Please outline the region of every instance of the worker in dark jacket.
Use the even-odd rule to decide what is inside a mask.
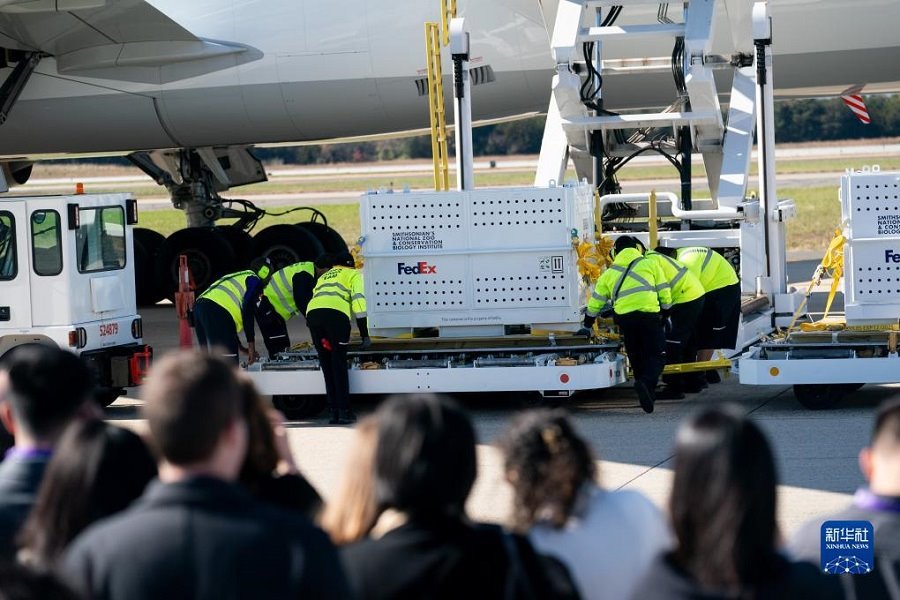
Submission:
[[[614,262],[599,278],[588,304],[583,327],[591,328],[597,316],[612,311],[614,322],[622,333],[626,350],[635,378],[635,387],[641,406],[645,412],[652,414],[656,398],[655,389],[665,364],[665,338],[660,311],[668,311],[672,305],[671,291],[657,263],[644,258],[640,250],[642,243],[631,236],[622,236],[616,240],[613,251]]]
[[[683,264],[673,257],[676,250],[662,247],[657,248],[644,254],[646,258],[658,264],[671,290],[672,298],[672,307],[668,318],[664,324],[666,336],[666,364],[693,363],[697,356],[696,332],[704,304],[705,291],[699,279]],[[701,391],[702,387],[697,373],[665,375],[666,388],[658,393],[658,398],[680,399],[684,397],[684,392],[693,393]]]
[[[166,356],[156,365],[143,391],[144,410],[154,445],[161,455],[159,477],[130,509],[90,526],[74,540],[63,559],[61,571],[85,598],[96,600],[220,600],[226,598],[350,598],[345,574],[335,550],[326,535],[303,516],[254,499],[236,481],[247,451],[248,440],[241,388],[234,367],[222,358],[185,352]]]
[[[306,316],[307,306],[312,297],[313,291],[317,277],[333,267],[333,255],[325,254],[316,259],[315,263],[307,261],[295,263],[278,270],[273,274],[265,287],[257,312],[257,320],[270,358],[290,347],[290,340],[286,323],[292,318],[298,315]]]
[[[355,317],[362,341],[361,349],[368,348],[371,343],[368,333],[366,300],[364,292],[362,274],[355,269],[355,260],[350,253],[346,252],[335,256],[335,266],[319,277],[307,309],[307,320],[324,377],[331,415],[330,424],[348,424],[357,420],[349,405],[349,379],[347,355],[351,331],[351,315]]]
[[[237,335],[244,329],[247,342],[248,364],[254,363],[259,357],[255,345],[255,321],[258,302],[268,281],[272,271],[271,262],[266,258],[257,258],[251,264],[250,269],[226,275],[213,283],[199,297],[193,306],[193,317],[199,343],[201,349],[224,348],[224,356],[237,364],[239,360],[239,351],[242,347]]]

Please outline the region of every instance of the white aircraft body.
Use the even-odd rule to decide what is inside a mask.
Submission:
[[[428,127],[427,99],[424,95],[424,21],[439,20],[438,0],[351,0],[347,3],[317,0],[0,0],[0,47],[45,52],[0,130],[0,156],[15,157],[45,154],[123,152],[152,149],[284,143],[383,134]],[[853,84],[865,84],[867,93],[900,91],[900,65],[896,25],[900,20],[900,3],[895,0],[772,0],[776,88],[781,97],[836,95]],[[475,120],[496,119],[546,110],[553,68],[546,25],[553,22],[558,0],[459,0],[459,10],[471,30]],[[671,100],[665,74],[654,74],[622,90],[611,74],[603,96],[609,109],[669,104]],[[627,23],[639,14],[657,10],[657,5],[626,6],[619,23]],[[672,53],[666,42],[647,41],[647,56],[665,56]],[[725,35],[718,36],[713,50],[727,56],[735,47]],[[617,58],[616,44],[604,45],[604,58]],[[449,57],[445,57],[445,76],[450,77]]]

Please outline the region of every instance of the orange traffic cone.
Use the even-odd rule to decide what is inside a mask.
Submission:
[[[178,275],[179,279],[178,290],[175,295],[176,314],[179,320],[179,342],[180,348],[193,348],[193,337],[189,320],[189,312],[192,308],[194,303],[194,286],[186,255],[183,254],[179,256],[179,270]]]

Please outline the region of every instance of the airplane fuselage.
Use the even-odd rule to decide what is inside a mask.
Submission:
[[[85,72],[62,69],[54,57],[43,59],[0,131],[0,156],[117,152],[169,148],[300,142],[417,130],[428,126],[428,103],[424,93],[424,22],[438,20],[438,3],[413,0],[328,2],[321,0],[153,0],[152,5],[200,38],[243,45],[246,52],[205,60],[201,68],[189,61],[158,67],[122,66]],[[852,84],[868,84],[867,92],[900,91],[896,25],[900,20],[900,4],[894,0],[864,0],[849,4],[835,0],[773,0],[775,82],[780,97],[834,95]],[[471,30],[472,64],[486,82],[473,88],[474,119],[499,119],[546,110],[554,68],[546,25],[555,10],[556,0],[460,0],[460,12]],[[614,76],[607,77],[603,94],[608,108],[619,109],[669,104],[675,91],[670,78],[657,74],[619,87]],[[734,50],[725,32],[716,37],[715,52],[727,54]],[[672,49],[663,42],[645,48],[646,56],[667,56]],[[615,59],[618,49],[611,44],[603,56]],[[445,51],[445,77],[450,77],[449,57]],[[622,24],[635,16],[624,10]],[[634,10],[655,11],[656,5]]]

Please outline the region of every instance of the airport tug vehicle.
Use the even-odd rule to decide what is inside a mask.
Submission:
[[[879,332],[860,341],[844,333],[815,333],[833,340],[826,353],[796,332],[779,341],[772,336],[805,317],[805,293],[787,286],[785,224],[796,212],[793,201],[777,199],[775,176],[771,19],[767,3],[744,0],[689,0],[671,12],[668,5],[646,0],[558,0],[543,3],[556,68],[534,188],[475,189],[472,172],[468,44],[463,19],[449,19],[446,27],[454,70],[457,190],[449,191],[439,54],[435,61],[436,24],[429,31],[429,84],[437,192],[374,192],[362,196],[360,253],[363,257],[370,330],[383,337],[365,352],[350,352],[352,393],[536,391],[546,396],[568,396],[577,391],[604,388],[623,382],[628,374],[617,336],[608,330],[595,330],[589,340],[576,335],[590,288],[604,264],[602,254],[620,234],[636,236],[648,247],[709,246],[730,260],[739,274],[743,298],[737,347],[720,350],[726,359],[739,357],[742,383],[796,383],[800,402],[815,407],[801,374],[831,369],[835,358],[862,358],[880,373],[864,381],[897,380],[896,334]],[[848,298],[848,323],[862,315],[896,323],[896,304],[888,308],[890,284],[900,291],[900,276],[869,277],[876,258],[890,266],[900,247],[867,239],[880,236],[848,226],[849,269],[855,276]],[[293,416],[320,410],[324,386],[312,348],[298,348],[249,369],[261,390]],[[680,193],[623,191],[618,171],[633,159],[647,153],[662,155],[675,167],[681,180]],[[603,100],[635,75],[643,82],[650,73],[676,93],[669,107],[617,113],[606,109]],[[864,213],[876,228],[897,232],[886,205],[860,204],[860,196],[845,183],[846,221]],[[696,154],[703,159],[710,197],[698,198],[691,188],[691,162]],[[758,140],[759,190],[748,189],[754,133]],[[712,363],[667,366],[668,373],[722,367],[729,359]],[[725,10],[730,31],[715,35],[716,11]],[[563,184],[570,161],[581,183]],[[848,373],[834,382],[853,386],[863,380]],[[642,56],[622,57],[623,47],[642,49]],[[586,261],[586,247],[602,258]]]
[[[99,396],[108,405],[129,387],[141,383],[150,363],[151,349],[142,343],[142,319],[137,313],[134,281],[133,226],[137,221],[137,204],[129,194],[77,194],[69,196],[12,197],[0,199],[0,357],[22,344],[52,344],[70,350],[84,358],[95,370],[100,387]]]

